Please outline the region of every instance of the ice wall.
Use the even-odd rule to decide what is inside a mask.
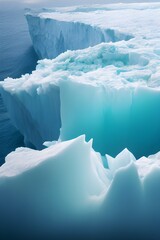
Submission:
[[[160,113],[159,109],[160,99],[160,92],[154,89],[149,88],[145,86],[135,87],[121,87],[117,89],[113,87],[95,84],[95,86],[91,86],[85,83],[71,81],[67,83],[63,82],[60,86],[61,98],[61,113],[62,119],[61,140],[70,139],[84,133],[86,134],[87,139],[93,138],[93,145],[95,149],[103,155],[107,152],[113,156],[123,149],[125,147],[129,148],[136,156],[148,155],[149,154],[158,151],[160,144],[159,138],[160,128],[159,124],[160,120]]]
[[[128,40],[133,36],[121,33],[112,29],[103,29],[79,22],[70,22],[60,21],[53,19],[45,18],[33,15],[28,13],[26,16],[28,22],[30,34],[32,39],[33,45],[36,52],[40,59],[46,58],[51,59],[68,50],[84,49],[85,48],[96,45],[102,42],[113,42],[121,40]]]
[[[158,78],[159,64],[159,55],[152,50],[148,44],[143,45],[143,49],[132,40],[132,44],[125,42],[110,44],[104,43],[88,49],[75,51],[69,51],[52,60],[46,60],[40,61],[36,71],[29,75],[28,74],[19,79],[6,79],[1,85],[0,90],[14,125],[18,128],[23,135],[27,146],[34,146],[38,149],[41,149],[44,141],[49,141],[56,140],[60,137],[61,140],[69,140],[85,133],[87,141],[93,137],[93,147],[103,155],[107,153],[114,156],[126,147],[134,153],[137,157],[157,152],[160,146],[159,136],[160,128],[159,124],[160,118],[159,104],[160,102],[160,95]]]
[[[42,149],[42,145],[44,141],[49,140],[53,140],[58,139],[60,130],[61,123],[60,116],[60,105],[59,92],[59,88],[54,85],[47,84],[40,88],[34,87],[29,90],[26,88],[21,91],[14,89],[16,92],[10,95],[9,93],[2,90],[2,94],[9,113],[11,117],[12,121],[15,126],[23,135],[26,146],[35,148]]]
[[[40,59],[41,58],[52,58],[69,49],[72,50],[81,49],[98,44],[102,42],[114,42],[124,40],[128,40],[134,37],[138,40],[141,39],[155,39],[160,37],[160,33],[157,30],[157,26],[160,21],[160,4],[153,3],[151,4],[143,3],[145,4],[115,4],[84,6],[66,8],[42,9],[38,11],[26,10],[26,16],[28,23],[30,33],[34,47]]]
[[[6,156],[7,155],[12,151],[16,149],[19,146],[24,146],[23,136],[20,133],[13,125],[7,112],[6,108],[3,103],[2,98],[0,95],[0,147],[0,165],[2,165]]]

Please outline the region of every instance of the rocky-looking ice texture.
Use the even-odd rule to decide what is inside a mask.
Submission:
[[[154,237],[159,233],[157,228],[159,221],[160,207],[159,209],[160,191],[159,187],[160,181],[160,158],[159,153],[148,158],[142,158],[136,161],[133,155],[126,149],[114,158],[106,155],[105,160],[108,167],[104,169],[101,156],[92,149],[92,142],[85,142],[84,136],[79,137],[66,142],[58,143],[46,143],[49,147],[41,151],[33,150],[26,148],[19,148],[7,156],[6,162],[0,169],[0,209],[1,215],[0,219],[1,229],[1,234],[5,234],[12,237],[16,234],[22,237],[24,232],[26,238],[40,236],[46,237],[54,235],[67,237],[71,230],[72,237],[79,236],[84,233],[97,239],[99,231],[109,237],[113,235],[117,236],[134,230],[132,237],[143,233],[146,238],[149,230],[142,228],[148,226],[154,230]],[[158,218],[154,218],[154,227],[151,218],[153,216]],[[100,234],[98,239],[105,237]],[[124,233],[124,226],[126,229]]]
[[[30,33],[35,50],[40,58],[52,58],[69,49],[72,50],[81,49],[98,44],[102,42],[114,42],[122,40],[128,40],[133,37],[141,37],[142,39],[147,38],[147,39],[160,37],[160,32],[156,30],[159,26],[160,20],[160,3],[145,4],[140,4],[129,4],[99,5],[88,7],[56,8],[58,9],[43,9],[40,11],[35,11],[27,10],[26,13]]]
[[[36,70],[30,75],[28,74],[19,79],[7,79],[1,83],[0,90],[14,125],[18,128],[25,138],[26,145],[30,146],[34,145],[37,149],[41,149],[44,141],[61,139],[66,140],[71,139],[86,133],[87,140],[93,138],[93,147],[103,155],[107,153],[114,156],[126,147],[130,150],[137,156],[148,155],[157,152],[160,148],[160,110],[159,106],[160,102],[159,73],[160,58],[155,43],[154,47],[150,46],[148,41],[143,41],[143,48],[140,42],[138,43],[133,40],[128,42],[110,43],[105,43],[83,50],[73,51],[69,51],[52,60],[43,60],[39,62]]]

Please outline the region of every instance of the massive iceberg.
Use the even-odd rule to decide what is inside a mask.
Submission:
[[[8,155],[5,163],[0,169],[0,207],[2,232],[7,237],[18,235],[22,238],[27,227],[29,237],[67,236],[73,234],[75,240],[78,236],[99,239],[104,235],[112,239],[116,237],[123,237],[141,239],[159,239],[160,203],[160,107],[160,49],[159,45],[160,35],[159,27],[160,17],[160,3],[144,4],[123,4],[50,9],[45,9],[38,11],[27,10],[26,15],[33,44],[38,56],[44,59],[39,61],[36,70],[17,79],[8,78],[0,83],[0,91],[12,122],[24,137],[26,147],[20,148]]]
[[[40,60],[36,70],[30,75],[25,75],[18,79],[7,79],[1,83],[1,88],[0,90],[13,122],[25,138],[26,145],[42,149],[44,141],[60,140],[69,140],[85,133],[87,141],[93,137],[93,145],[94,149],[103,155],[107,153],[115,156],[126,147],[130,150],[138,157],[155,153],[160,149],[160,144],[158,132],[160,132],[160,112],[159,108],[160,100],[160,92],[157,80],[160,62],[159,55],[154,52],[147,44],[143,45],[143,49],[132,41],[127,43],[123,41],[119,43],[104,43],[84,50],[68,51],[52,60]]]
[[[81,49],[98,44],[102,42],[114,42],[124,40],[128,40],[134,37],[145,39],[155,38],[160,37],[159,31],[157,31],[157,25],[160,20],[160,14],[159,16],[160,7],[159,3],[146,4],[145,2],[140,4],[127,4],[99,5],[88,7],[78,7],[49,9],[43,9],[40,11],[36,11],[26,10],[26,17],[28,22],[30,34],[32,39],[35,50],[40,58],[52,58],[69,49],[72,50]]]
[[[126,147],[138,157],[155,153],[159,150],[160,144],[158,132],[160,132],[159,120],[160,116],[158,104],[160,100],[158,78],[160,54],[159,45],[159,32],[156,28],[160,19],[160,4],[118,4],[113,5],[90,7],[77,7],[51,10],[44,10],[37,12],[27,11],[26,15],[34,46],[40,58],[50,58],[68,49],[77,49],[86,47],[102,41],[112,41],[108,43],[103,43],[83,50],[69,51],[50,61],[46,60],[40,61],[36,70],[30,75],[26,75],[19,79],[7,79],[1,85],[1,92],[13,122],[24,136],[26,145],[41,149],[44,141],[49,140],[66,140],[74,138],[85,133],[88,141],[92,137],[94,149],[103,154],[108,153],[114,156]],[[92,34],[89,38],[83,30],[84,26],[86,32],[90,34],[89,26],[94,29],[98,29],[111,35],[118,31],[119,39],[115,42],[115,38],[101,39],[91,42],[90,37],[94,41]],[[62,47],[58,31],[62,34],[65,48]],[[126,35],[125,41],[120,32]],[[80,24],[80,28],[76,29],[76,24]],[[68,30],[67,25],[73,26]]]

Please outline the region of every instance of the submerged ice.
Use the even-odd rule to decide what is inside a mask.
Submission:
[[[12,122],[24,137],[26,148],[19,148],[7,156],[5,164],[0,168],[0,200],[1,224],[4,233],[8,236],[7,230],[9,225],[11,236],[18,227],[17,233],[21,235],[27,227],[29,233],[44,235],[70,233],[71,229],[75,234],[87,233],[93,237],[100,231],[114,238],[121,233],[132,235],[142,233],[150,239],[151,231],[156,236],[160,234],[158,228],[160,217],[160,192],[159,188],[160,180],[160,107],[160,55],[159,40],[160,4],[148,4],[123,4],[55,9],[45,9],[37,12],[28,10],[26,14],[34,47],[40,58],[55,58],[51,60],[45,59],[39,61],[36,70],[17,79],[8,78],[0,83],[0,91]]]

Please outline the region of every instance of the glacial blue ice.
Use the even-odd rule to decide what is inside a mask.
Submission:
[[[1,215],[0,222],[4,234],[14,234],[16,228],[18,234],[22,236],[27,227],[29,239],[31,233],[36,236],[42,236],[71,233],[75,234],[88,234],[90,238],[100,239],[99,232],[113,239],[122,235],[143,239],[152,239],[150,234],[154,234],[155,238],[159,239],[160,201],[160,107],[160,52],[159,41],[160,3],[143,4],[124,4],[50,9],[44,9],[38,12],[27,10],[26,15],[33,44],[39,58],[45,58],[39,61],[36,70],[17,79],[8,78],[0,83],[0,91],[12,122],[24,137],[26,147],[19,148],[7,156],[4,164],[0,169],[0,209]]]
[[[18,79],[7,79],[2,82],[0,90],[8,110],[13,123],[25,138],[26,146],[34,145],[37,149],[42,149],[44,141],[63,140],[68,140],[79,136],[85,133],[87,141],[93,138],[93,145],[94,149],[103,155],[108,154],[114,156],[127,147],[136,157],[145,156],[159,151],[160,145],[159,137],[157,133],[160,129],[159,123],[160,119],[159,105],[160,101],[160,92],[157,79],[159,70],[159,65],[160,61],[159,57],[148,44],[143,45],[143,49],[132,40],[132,42],[104,43],[83,50],[69,51],[60,55],[56,58],[52,60],[40,60],[37,68],[31,75],[27,74]]]

